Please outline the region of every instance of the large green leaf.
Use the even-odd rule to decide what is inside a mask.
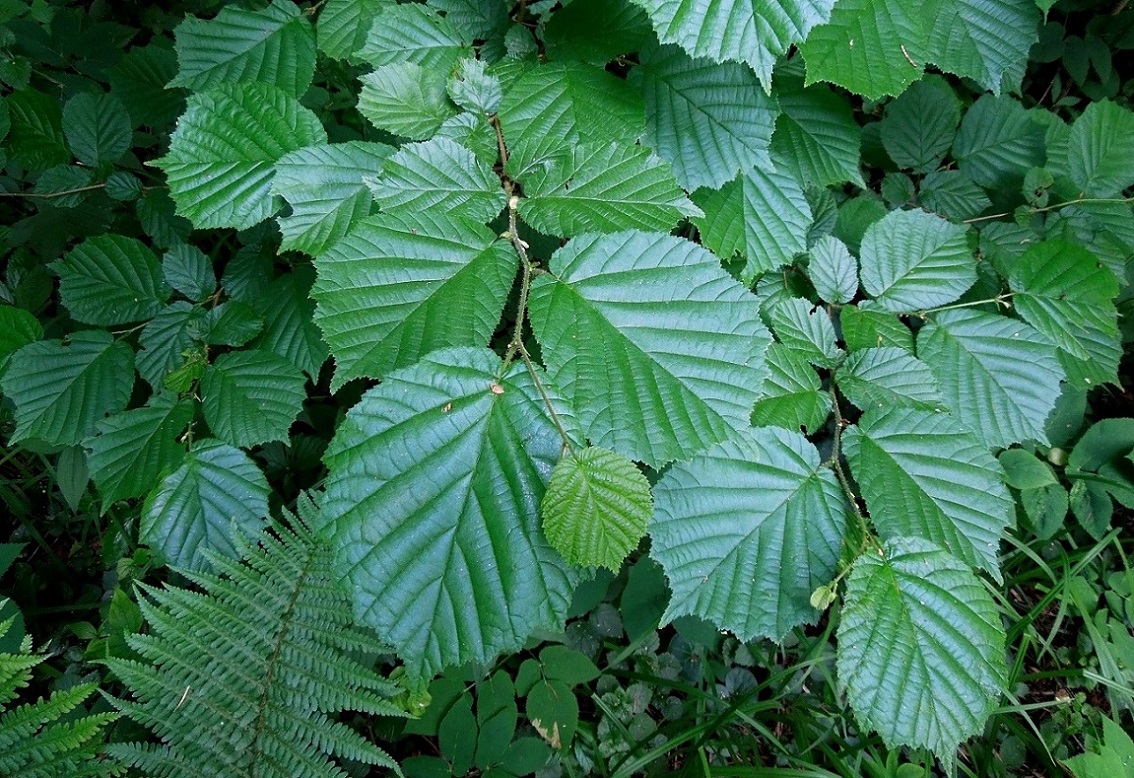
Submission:
[[[740,63],[716,64],[707,60],[692,59],[677,46],[654,46],[640,53],[640,66],[632,71],[630,77],[644,95],[647,121],[644,141],[669,163],[678,182],[689,191],[704,186],[716,188],[734,178],[738,172],[755,167],[766,168],[771,164],[769,149],[778,111],[775,101],[761,90],[755,73]]]
[[[582,566],[603,566],[617,573],[628,554],[638,547],[652,515],[652,500],[649,483],[634,463],[614,452],[598,447],[590,447],[566,453],[552,472],[541,506],[543,528],[549,542],[570,563]]]
[[[1087,197],[1107,198],[1120,196],[1123,190],[1134,184],[1134,113],[1108,100],[1089,103],[1072,127],[1068,144],[1068,163],[1071,178]]]
[[[481,225],[422,214],[402,220],[383,215],[368,218],[316,262],[318,277],[311,294],[318,302],[315,317],[336,360],[335,388],[359,376],[383,377],[389,370],[410,365],[431,351],[451,345],[486,346],[498,322],[517,270],[517,257],[512,248]]]
[[[171,293],[157,258],[148,247],[136,239],[119,235],[101,235],[84,240],[52,267],[60,275],[60,297],[73,318],[81,322],[109,327],[149,319],[162,310]]]
[[[387,160],[380,174],[364,178],[378,204],[386,212],[407,217],[432,210],[481,222],[487,222],[500,213],[506,203],[506,196],[497,177],[490,167],[482,162],[468,149],[448,139],[436,138],[425,142],[405,145]]]
[[[830,393],[822,390],[819,377],[808,361],[797,352],[781,343],[772,343],[767,352],[768,375],[763,388],[763,398],[756,403],[751,419],[754,426],[776,426],[796,431],[802,428],[810,435],[820,430],[830,414],[832,406]]]
[[[264,351],[250,350],[225,353],[206,369],[201,385],[203,411],[210,428],[218,438],[235,446],[247,448],[270,441],[287,441],[290,427],[301,409],[306,395],[304,390],[305,380],[299,369],[281,357]]]
[[[1083,365],[1081,369],[1088,383],[1118,382],[1118,369],[1122,351],[1114,300],[1119,290],[1117,280],[1091,253],[1080,246],[1062,241],[1045,241],[1031,246],[1012,266],[1009,283],[1013,291],[1013,304],[1023,319],[1049,338],[1060,348]]]
[[[106,512],[115,501],[144,495],[157,484],[163,472],[179,465],[185,453],[185,448],[178,438],[193,418],[193,403],[178,400],[172,393],[161,393],[152,398],[146,406],[112,416],[99,422],[97,426],[99,434],[85,441],[91,475],[102,499],[102,512]]]
[[[273,84],[294,97],[302,96],[311,83],[315,69],[316,42],[314,29],[301,9],[289,0],[272,0],[271,4],[259,9],[231,6],[224,8],[211,22],[189,17],[175,29],[179,73],[168,86],[202,91],[241,81],[257,81]]]
[[[419,140],[429,139],[445,121],[457,113],[457,109],[449,100],[446,89],[447,78],[444,71],[427,70],[412,62],[400,62],[379,68],[360,79],[362,86],[358,98],[358,111],[377,127],[403,137]]]
[[[801,434],[771,427],[746,431],[668,470],[655,487],[656,513],[651,526],[651,554],[664,568],[673,594],[663,620],[668,621],[685,614],[694,614],[736,634],[742,641],[764,636],[778,642],[795,626],[816,620],[820,614],[809,602],[815,588],[830,581],[836,570],[846,527],[847,503],[832,471],[822,466],[819,453]]]
[[[239,535],[250,540],[266,526],[269,513],[268,500],[270,489],[262,472],[247,454],[219,441],[210,439],[196,443],[179,467],[163,479],[145,501],[139,526],[139,540],[159,553],[165,563],[193,571],[210,571],[212,566],[203,553],[209,551],[235,559],[240,557],[235,540]]]
[[[976,101],[966,112],[953,144],[953,155],[962,171],[975,183],[990,190],[1018,190],[1027,170],[1044,164],[1045,156],[1043,127],[1031,117],[1017,99],[985,95]]]
[[[352,58],[362,46],[379,10],[386,6],[395,4],[396,0],[329,0],[321,8],[316,24],[317,44],[319,49],[330,57],[343,60]]]
[[[329,471],[321,516],[336,548],[339,568],[352,586],[357,615],[398,649],[411,675],[427,679],[445,666],[489,662],[501,651],[519,648],[535,629],[561,630],[577,577],[547,543],[539,529],[538,508],[553,467],[564,446],[524,365],[515,364],[503,378],[500,359],[486,350],[452,349],[430,353],[418,365],[390,374],[348,413],[324,457]]]
[[[277,162],[272,187],[273,193],[284,197],[291,207],[291,214],[278,218],[283,237],[281,249],[302,251],[316,257],[343,237],[364,217],[370,214],[373,208],[372,196],[364,181],[364,177],[377,175],[394,149],[384,144],[359,141],[305,147],[287,154]]]
[[[742,275],[743,280],[750,282],[758,275],[791,263],[795,255],[806,250],[808,233],[813,221],[811,210],[799,184],[793,177],[771,168],[766,169],[752,168],[719,190],[702,190],[694,195],[694,200],[706,215],[693,220],[700,231],[702,243],[722,258],[727,259],[738,253],[747,259]]]
[[[937,4],[935,17],[924,16],[929,33],[925,58],[947,72],[973,79],[985,88],[999,95],[1002,87],[1012,91],[1019,90],[1028,60],[1029,49],[1038,39],[1041,14],[1034,0],[943,0]]]
[[[650,16],[659,38],[663,43],[678,44],[694,57],[707,57],[717,62],[728,60],[747,62],[759,76],[766,87],[770,87],[773,64],[791,47],[804,41],[814,26],[826,22],[835,4],[834,0],[789,0],[782,2],[767,0],[725,0],[709,3],[698,0],[635,0]]]
[[[10,118],[10,128],[5,144],[7,152],[22,165],[32,171],[42,171],[57,165],[67,164],[72,160],[62,128],[62,112],[59,98],[33,89],[24,89],[6,95],[4,99]]]
[[[919,210],[891,211],[867,229],[862,241],[860,255],[862,286],[882,308],[898,312],[911,312],[949,303],[959,298],[977,280],[976,261],[969,248],[966,236],[967,228]]]
[[[9,439],[9,445],[31,439],[42,440],[51,445],[72,446],[94,433],[97,422],[106,415],[121,412],[129,400],[134,382],[133,352],[124,342],[116,340],[105,330],[85,330],[72,333],[66,343],[60,340],[40,341],[26,345],[11,355],[0,386],[4,395],[14,403],[16,428]]]
[[[950,149],[961,117],[960,104],[951,87],[942,79],[927,79],[915,83],[887,107],[885,117],[879,125],[880,138],[890,158],[900,167],[926,173],[936,169]]]
[[[72,97],[64,106],[62,117],[62,129],[72,152],[78,160],[88,167],[97,168],[118,161],[131,146],[132,136],[130,117],[122,103],[113,94],[85,92]]]
[[[448,73],[460,57],[473,54],[459,27],[427,6],[413,3],[403,4],[388,3],[376,11],[364,43],[357,53],[357,59],[376,67],[405,62],[421,65],[424,69]]]
[[[947,405],[960,420],[990,447],[1007,447],[1014,443],[1029,440],[1046,443],[1045,422],[1060,394],[1064,371],[1049,340],[1022,321],[969,309],[939,312],[917,335],[917,356],[930,366],[937,378]]]
[[[966,563],[989,570],[999,581],[999,544],[1003,530],[1014,518],[1014,504],[1003,481],[1002,469],[977,436],[968,431],[951,415],[914,408],[867,409],[858,423],[843,434],[844,450],[874,523],[884,538],[919,537],[935,543]]]
[[[862,349],[851,354],[835,374],[836,383],[849,400],[862,410],[881,409],[903,406],[931,410],[945,410],[943,400],[936,380],[928,366],[904,350],[895,346],[886,346]]]
[[[849,182],[865,186],[860,169],[860,150],[862,131],[855,119],[848,100],[822,84],[805,87],[801,78],[777,78],[775,91],[782,113],[777,120],[772,142],[773,158],[777,166],[787,171],[794,171],[799,179],[814,186],[822,187]]]
[[[669,231],[683,218],[703,215],[678,186],[667,164],[642,147],[616,143],[605,146],[576,145],[566,154],[557,156],[523,176],[521,180],[526,197],[520,202],[520,215],[539,232],[566,237],[584,232],[614,232],[627,229]]]
[[[922,539],[902,538],[888,541],[879,554],[867,553],[860,556],[847,581],[847,595],[838,632],[837,674],[858,720],[866,727],[879,732],[887,746],[927,747],[950,764],[957,746],[966,738],[979,732],[1006,689],[1005,636],[998,610],[982,582],[964,564]]]
[[[166,173],[168,184],[179,214],[191,219],[198,228],[231,227],[244,230],[271,216],[276,208],[271,191],[276,162],[289,152],[301,147],[327,142],[326,133],[316,115],[285,92],[267,83],[252,82],[225,85],[208,92],[191,96],[171,138],[169,153],[154,163]]]
[[[771,337],[761,322],[756,299],[722,270],[716,256],[690,242],[666,235],[634,232],[578,236],[552,256],[548,273],[537,276],[531,286],[530,321],[554,381],[574,407],[590,442],[655,466],[690,455],[746,427],[764,375],[764,354]]]

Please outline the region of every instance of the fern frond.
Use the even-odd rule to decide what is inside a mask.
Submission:
[[[373,655],[386,649],[376,639],[353,626],[350,598],[332,574],[330,552],[310,528],[308,521],[316,508],[302,500],[296,526],[263,533],[258,546],[244,542],[240,562],[211,556],[214,573],[185,573],[203,592],[174,587],[141,587],[140,605],[149,634],[129,636],[128,643],[145,661],[110,659],[106,663],[132,692],[133,700],[113,700],[118,710],[152,730],[163,744],[116,744],[107,751],[130,764],[162,778],[193,778],[222,775],[228,778],[297,778],[347,775],[332,760],[342,758],[398,769],[388,754],[333,718],[346,710],[381,715],[406,715],[387,700],[399,689],[356,659],[364,651]]]

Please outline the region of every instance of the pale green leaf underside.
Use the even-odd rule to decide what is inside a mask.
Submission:
[[[9,439],[9,445],[30,439],[43,440],[49,444],[63,446],[76,445],[84,438],[94,433],[97,422],[107,415],[122,411],[129,400],[134,381],[134,361],[131,349],[124,342],[114,340],[105,330],[84,330],[72,334],[66,344],[58,340],[30,343],[11,355],[0,386],[4,395],[14,403],[16,428]]]
[[[363,179],[380,173],[385,161],[394,151],[393,147],[378,143],[352,141],[344,143],[304,147],[288,154],[277,161],[272,193],[285,197],[291,207],[290,215],[278,218],[283,238],[280,249],[301,251],[316,257],[343,237],[364,217],[370,214],[373,208],[372,196]]]
[[[429,139],[445,121],[457,113],[456,107],[450,102],[446,90],[446,77],[443,71],[427,70],[412,62],[397,62],[377,69],[359,78],[362,86],[358,98],[358,111],[375,126],[400,136],[416,140]]]
[[[756,403],[751,419],[754,426],[776,426],[795,431],[802,427],[808,434],[815,434],[823,425],[831,412],[832,404],[830,393],[822,391],[819,377],[808,361],[802,355],[780,343],[772,343],[767,352],[768,375],[763,388],[763,398]]]
[[[210,439],[196,443],[179,468],[164,478],[147,499],[143,507],[139,529],[139,540],[161,554],[165,562],[191,571],[208,571],[213,567],[203,554],[207,550],[231,558],[238,558],[235,536],[252,537],[266,525],[270,489],[262,472],[247,454],[219,441]]]
[[[73,318],[81,322],[107,327],[146,320],[161,311],[172,292],[163,277],[162,268],[152,250],[136,239],[119,235],[101,235],[84,240],[52,267],[60,275],[60,297]]]
[[[705,186],[714,189],[734,178],[738,172],[756,167],[767,168],[771,163],[769,149],[778,113],[776,102],[762,90],[754,73],[739,62],[718,64],[702,59],[693,59],[677,46],[653,47],[640,54],[640,65],[630,75],[645,98],[647,123],[643,141],[669,163],[679,184],[689,191]]]
[[[673,594],[663,620],[668,621],[686,614],[696,615],[736,634],[742,641],[762,636],[778,641],[793,627],[816,620],[819,614],[809,603],[814,588],[830,581],[836,570],[846,525],[846,502],[832,471],[823,467],[817,450],[799,433],[773,428],[759,428],[746,431],[668,470],[655,487],[656,512],[650,527],[652,556],[663,565]]]
[[[810,301],[799,298],[790,298],[773,303],[768,315],[772,329],[778,341],[797,354],[818,367],[833,367],[841,352],[836,343],[836,333],[829,314],[824,307],[813,305]]]
[[[317,116],[284,91],[265,83],[244,83],[218,87],[211,91],[191,96],[171,139],[169,152],[155,163],[164,171],[179,214],[188,218],[199,228],[248,228],[271,216],[276,207],[271,192],[275,163],[289,152],[304,146],[326,143],[326,134]]]
[[[1005,635],[996,606],[981,581],[964,564],[922,539],[893,539],[883,546],[883,556],[868,552],[860,557],[847,581],[847,595],[838,632],[838,674],[857,719],[866,727],[878,731],[888,746],[927,747],[948,763],[960,742],[980,731],[1005,690]]]
[[[355,230],[315,262],[319,274],[311,294],[318,302],[314,316],[336,360],[335,389],[356,376],[382,377],[391,370],[410,365],[432,350],[450,346],[486,346],[496,327],[515,276],[518,259],[513,249],[482,226],[449,219],[432,219],[422,216],[400,220],[382,214],[364,219]]]
[[[567,153],[557,156],[523,176],[521,180],[526,197],[520,202],[520,214],[527,223],[540,232],[564,237],[586,232],[613,232],[629,229],[669,231],[683,218],[703,215],[678,186],[667,164],[642,147],[615,143],[605,146],[576,145]]]
[[[297,6],[287,0],[274,0],[271,4],[259,10],[231,6],[224,8],[211,22],[189,17],[175,29],[179,71],[169,86],[201,91],[232,83],[256,81],[273,84],[294,97],[301,97],[311,83],[315,68],[316,52],[315,32],[307,18]]]
[[[917,335],[917,355],[935,373],[947,405],[958,418],[990,447],[1007,447],[1014,443],[1029,440],[1046,443],[1045,423],[1060,393],[1064,372],[1056,358],[1056,351],[1046,338],[1022,321],[967,309],[939,312]]]
[[[1014,504],[1003,481],[1003,472],[982,441],[948,414],[911,408],[868,409],[858,423],[844,433],[844,451],[875,526],[883,538],[918,537],[931,541],[967,564],[986,569],[999,580],[999,544],[1003,530],[1014,518]]]
[[[235,446],[247,448],[271,441],[287,442],[289,429],[302,408],[306,394],[304,390],[305,380],[299,369],[281,357],[265,351],[248,350],[224,354],[207,368],[201,383],[202,405],[205,417],[213,434],[222,440]]]
[[[594,443],[656,467],[671,460],[685,458],[747,426],[764,375],[763,358],[770,336],[760,320],[757,300],[724,272],[713,255],[692,243],[668,235],[634,232],[579,236],[552,256],[549,274],[539,275],[532,284],[531,322],[553,380],[575,408],[587,437]]]
[[[821,238],[811,247],[809,252],[808,275],[821,299],[829,303],[844,304],[853,300],[858,290],[859,265],[856,259],[852,256],[844,243],[833,236],[828,235]]]
[[[952,224],[937,216],[919,210],[891,211],[867,229],[862,241],[860,255],[861,277],[864,290],[875,298],[878,305],[894,312],[911,312],[951,303],[977,281],[976,262],[969,249],[964,226]]]
[[[582,566],[602,566],[617,572],[626,556],[636,548],[644,535],[653,512],[650,485],[636,465],[621,455],[599,447],[588,448],[566,453],[552,472],[541,506],[543,528],[549,542],[570,563]]]
[[[836,383],[849,400],[862,410],[883,409],[900,406],[919,408],[925,410],[945,410],[944,403],[936,380],[929,367],[909,354],[906,350],[893,346],[862,349],[851,354],[835,374]]]
[[[446,666],[491,661],[498,652],[518,648],[537,629],[562,629],[576,577],[547,543],[538,527],[538,506],[563,445],[524,366],[516,363],[504,378],[497,378],[502,366],[498,357],[484,350],[454,349],[435,352],[414,366],[389,375],[349,412],[324,457],[330,471],[321,515],[336,550],[338,566],[353,588],[357,616],[396,646],[414,677],[428,678]]]

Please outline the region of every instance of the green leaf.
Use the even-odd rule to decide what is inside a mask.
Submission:
[[[931,541],[967,564],[987,569],[999,582],[999,545],[1004,528],[1013,520],[1014,506],[997,463],[978,436],[966,430],[955,418],[947,414],[913,408],[867,409],[856,426],[848,428],[843,437],[844,451],[874,523],[883,538],[916,537]]]
[[[923,208],[955,222],[963,222],[984,212],[992,203],[982,189],[960,170],[934,170],[923,178],[920,188],[919,199]]]
[[[363,177],[375,200],[384,211],[406,217],[434,210],[480,222],[487,222],[500,213],[507,201],[499,179],[490,167],[479,161],[470,150],[450,140],[437,138],[425,142],[405,145],[387,160],[380,175]]]
[[[4,99],[10,118],[10,129],[5,143],[7,150],[15,160],[31,171],[36,172],[71,162],[71,153],[67,146],[62,128],[62,112],[58,98],[32,89],[25,89],[6,95]]]
[[[171,138],[169,153],[154,163],[164,171],[179,214],[192,220],[198,228],[248,228],[271,216],[276,209],[271,191],[276,162],[289,152],[302,147],[326,142],[326,133],[317,117],[287,93],[269,84],[256,82],[225,85],[208,92],[191,96]]]
[[[523,176],[521,180],[526,197],[520,201],[520,213],[524,220],[540,232],[565,237],[584,232],[614,232],[627,229],[669,231],[684,217],[702,216],[702,211],[690,202],[673,178],[668,165],[644,148],[616,143],[602,147],[577,144],[566,154],[555,157]]]
[[[798,182],[790,176],[772,169],[752,168],[719,190],[702,190],[694,195],[694,201],[707,215],[693,220],[700,231],[702,244],[726,260],[738,253],[747,259],[742,275],[743,281],[750,282],[760,274],[791,263],[796,254],[804,252],[807,247],[807,236],[813,220],[810,207]]]
[[[837,672],[857,719],[867,728],[878,731],[888,747],[926,747],[948,763],[962,740],[979,732],[995,708],[1006,685],[1005,650],[1006,639],[997,608],[981,581],[962,563],[924,540],[907,537],[886,542],[881,554],[867,553],[860,556],[850,575],[838,633]]]
[[[157,484],[163,473],[178,466],[185,455],[185,447],[178,439],[192,420],[194,410],[192,402],[182,402],[170,393],[162,393],[153,397],[146,406],[112,416],[99,422],[97,426],[99,434],[83,442],[87,450],[91,475],[101,496],[103,514],[115,501],[144,495]]]
[[[1021,489],[1019,500],[1031,524],[1036,537],[1041,540],[1049,540],[1064,528],[1065,520],[1070,506],[1068,490],[1058,483],[1036,489]]]
[[[24,346],[39,340],[43,337],[43,329],[37,318],[27,310],[7,305],[0,305],[0,376],[2,376],[11,355]]]
[[[557,9],[543,28],[543,40],[550,59],[565,60],[575,59],[598,64],[604,64],[622,54],[642,51],[653,37],[651,25],[644,11],[633,4],[632,0],[574,0],[570,4]]]
[[[820,187],[849,182],[864,186],[860,165],[861,129],[857,123],[847,99],[837,94],[825,85],[814,85],[805,88],[801,79],[777,79],[775,92],[782,112],[777,120],[772,142],[773,158],[777,166],[787,171],[797,171],[798,180]]]
[[[427,70],[412,62],[400,62],[379,68],[361,77],[362,86],[358,98],[358,111],[375,126],[400,136],[422,141],[433,136],[444,122],[457,113],[456,107],[449,101],[446,88],[447,79],[445,71]]]
[[[946,410],[935,378],[927,365],[900,348],[889,346],[863,349],[851,354],[835,374],[835,379],[840,389],[852,403],[863,410],[874,408],[881,409],[901,406],[936,411]]]
[[[836,344],[836,334],[829,315],[824,308],[815,306],[807,300],[799,298],[790,298],[771,305],[769,318],[772,329],[778,341],[816,366],[827,368],[833,367],[842,353]]]
[[[309,375],[313,381],[318,382],[320,369],[329,356],[329,350],[313,317],[316,304],[310,293],[315,276],[311,266],[298,266],[290,273],[277,278],[256,302],[264,319],[263,334],[257,348],[278,354]]]
[[[927,173],[938,168],[951,146],[961,117],[959,102],[951,87],[942,79],[927,79],[914,83],[894,101],[887,106],[885,117],[879,125],[880,137],[888,155],[899,167]]]
[[[833,472],[822,466],[818,451],[799,433],[773,428],[750,429],[668,470],[655,487],[656,515],[650,527],[652,556],[662,565],[674,593],[662,621],[667,622],[689,613],[707,619],[745,641],[759,636],[779,641],[795,626],[815,621],[820,614],[810,604],[811,593],[818,586],[830,581],[836,570],[846,528],[847,505]]]
[[[617,573],[625,557],[637,548],[652,514],[652,500],[649,483],[639,469],[625,457],[603,448],[590,447],[566,453],[552,472],[541,506],[543,528],[549,542],[569,563],[581,566],[604,566]]]
[[[272,187],[273,193],[284,197],[291,207],[291,214],[278,218],[283,237],[280,249],[301,251],[313,256],[318,256],[343,237],[373,210],[371,194],[364,181],[365,176],[377,175],[394,148],[384,144],[358,141],[344,143],[310,146],[288,153],[277,162]]]
[[[952,224],[939,217],[917,210],[890,212],[867,229],[862,241],[860,255],[862,284],[865,291],[875,297],[876,303],[885,309],[897,312],[910,312],[954,302],[977,281],[976,262],[969,248],[966,236],[967,227]]]
[[[202,302],[216,291],[216,278],[210,257],[198,248],[188,244],[179,244],[166,253],[162,260],[162,271],[165,281],[174,289],[193,302]]]
[[[460,29],[467,36],[473,38],[488,39],[499,33],[502,27],[507,27],[509,23],[509,8],[504,4],[498,3],[493,0],[427,0],[429,5],[445,13],[445,18]]]
[[[768,348],[767,359],[769,374],[763,386],[763,398],[756,403],[751,419],[753,426],[776,426],[795,431],[802,428],[809,434],[814,434],[822,427],[830,414],[832,405],[830,395],[822,390],[819,377],[803,355],[781,343],[774,343]]]
[[[539,656],[539,663],[545,677],[562,681],[571,686],[588,683],[595,680],[601,675],[600,671],[588,657],[579,651],[564,645],[557,645],[553,644],[541,649]]]
[[[137,239],[116,235],[100,235],[83,241],[52,267],[60,275],[60,296],[73,317],[81,322],[103,326],[112,326],[150,319],[161,311],[171,292],[163,277],[161,266],[153,252]]]
[[[953,145],[953,155],[962,171],[975,183],[989,190],[1018,190],[1028,169],[1044,164],[1044,133],[1042,125],[1032,119],[1019,101],[1008,97],[985,95],[976,101],[965,114]]]
[[[168,82],[174,78],[178,68],[176,54],[169,45],[168,37],[155,37],[150,44],[143,46],[132,46],[112,67],[105,69],[112,93],[123,102],[134,126],[164,127],[178,116],[184,108],[185,89],[165,89]]]
[[[526,698],[526,714],[533,727],[552,749],[565,749],[573,738],[578,724],[579,712],[578,701],[565,682],[553,679],[544,679],[537,682]]]
[[[39,175],[32,192],[37,195],[47,196],[50,205],[60,209],[75,208],[84,202],[90,193],[86,189],[91,183],[93,176],[91,170],[77,165],[63,165],[50,168]]]
[[[396,0],[328,0],[320,11],[316,25],[317,44],[320,51],[333,58],[343,60],[352,59],[364,43],[368,32],[379,10],[393,4]]]
[[[366,219],[315,263],[319,276],[311,293],[318,303],[314,317],[335,357],[336,371],[332,386],[336,389],[348,380],[362,376],[383,377],[391,370],[413,364],[430,351],[449,346],[486,346],[496,327],[516,273],[518,259],[513,249],[480,225],[422,214],[402,220],[382,215]]]
[[[213,567],[205,555],[206,550],[233,559],[239,558],[236,538],[252,539],[267,525],[269,488],[265,477],[255,463],[242,451],[215,440],[206,440],[195,444],[178,469],[165,477],[145,501],[139,526],[139,540],[159,553],[166,564],[197,572],[209,572]]]
[[[1059,395],[1064,373],[1056,358],[1054,349],[1046,338],[1021,321],[968,309],[939,312],[917,335],[917,356],[930,366],[937,378],[947,405],[959,419],[990,447],[1007,447],[1014,443],[1029,440],[1046,444],[1045,422]]]
[[[176,301],[157,314],[143,329],[139,338],[141,348],[137,356],[137,368],[140,375],[157,391],[164,387],[164,379],[169,373],[185,364],[186,360],[185,354],[201,342],[201,326],[206,315],[205,311],[184,301]]]
[[[858,292],[858,282],[859,268],[857,260],[852,256],[844,243],[832,236],[821,237],[809,250],[808,275],[820,297],[828,303],[843,304],[851,302]]]
[[[552,256],[548,273],[537,276],[531,287],[530,320],[552,378],[578,413],[585,434],[594,443],[655,467],[676,458],[685,458],[747,426],[764,374],[763,355],[771,338],[760,321],[757,300],[723,271],[716,256],[690,242],[662,234],[628,232],[577,237]]]
[[[673,174],[681,186],[690,191],[703,186],[717,188],[734,178],[739,171],[755,168],[767,169],[771,164],[769,149],[778,111],[775,101],[761,90],[755,74],[744,65],[733,63],[718,64],[702,59],[693,59],[677,46],[654,46],[640,53],[640,66],[631,71],[630,79],[644,95],[646,111],[646,130],[643,140],[672,166]]]
[[[472,50],[456,25],[427,6],[416,4],[398,4],[390,3],[378,9],[362,47],[357,53],[357,59],[376,67],[408,62],[419,65],[427,71],[437,71],[448,74],[459,58],[472,54]]]
[[[349,411],[324,457],[330,472],[321,514],[336,548],[339,564],[355,594],[356,615],[396,646],[412,677],[427,678],[446,666],[489,662],[498,652],[519,648],[535,629],[561,629],[576,578],[545,540],[538,526],[538,505],[563,444],[524,365],[515,364],[502,379],[500,358],[484,350],[452,349],[434,352],[412,367],[390,374]]]
[[[986,89],[1000,95],[1002,86],[1013,92],[1020,90],[1031,46],[1037,41],[1041,15],[1033,0],[944,0],[938,4],[935,17],[924,16],[928,31],[925,58],[949,73],[973,79]]]
[[[277,355],[262,351],[251,350],[225,353],[206,369],[201,385],[203,411],[210,428],[218,438],[235,446],[247,448],[274,440],[287,442],[289,429],[301,409],[306,395],[304,390],[305,380],[298,368]]]
[[[263,321],[249,304],[239,300],[230,300],[207,311],[199,328],[199,337],[205,343],[210,345],[243,346],[260,333],[263,327]]]
[[[1118,384],[1118,369],[1122,351],[1114,302],[1119,290],[1116,279],[1090,252],[1077,245],[1057,240],[1033,244],[1014,264],[1008,280],[1014,294],[1012,301],[1020,316],[1074,359],[1081,362],[1087,384],[1108,382]]]
[[[186,87],[197,92],[240,82],[267,82],[296,98],[302,96],[312,82],[316,58],[315,32],[306,15],[294,4],[285,0],[273,0],[270,4],[258,10],[229,5],[210,21],[189,17],[176,28],[175,33],[179,70],[169,87]]]
[[[1027,490],[1036,490],[1059,483],[1057,477],[1049,464],[1038,458],[1034,453],[1021,449],[1008,449],[1000,453],[998,460],[1005,472],[1007,484],[1011,487],[1022,491]]]
[[[130,117],[122,103],[112,94],[87,92],[79,94],[67,101],[63,109],[62,120],[62,129],[72,153],[82,163],[92,168],[96,168],[116,162],[129,150],[133,139]]]
[[[784,2],[770,2],[766,0],[724,0],[708,4],[695,0],[635,0],[650,16],[659,38],[663,43],[678,44],[694,57],[706,57],[717,62],[728,60],[747,62],[766,86],[770,87],[773,64],[791,47],[804,41],[813,27],[827,21],[835,4],[834,0],[788,0]]]
[[[502,89],[499,77],[486,72],[486,65],[483,60],[467,58],[459,61],[456,71],[448,82],[448,92],[452,101],[465,110],[485,115],[494,115],[498,110],[502,97]]]
[[[13,445],[24,440],[37,439],[52,445],[65,446],[74,445],[94,433],[97,422],[105,416],[123,411],[129,399],[134,381],[132,352],[124,342],[114,340],[108,331],[86,330],[72,333],[66,343],[59,340],[39,341],[26,345],[11,355],[0,385],[4,395],[14,403],[16,428],[7,442]]]
[[[1134,183],[1134,113],[1108,100],[1090,102],[1072,126],[1068,146],[1068,162],[1071,178],[1087,197],[1107,198],[1121,196],[1122,192]]]
[[[55,469],[55,481],[64,500],[73,513],[77,512],[82,498],[86,491],[89,480],[89,472],[85,455],[78,445],[64,448],[59,454]]]

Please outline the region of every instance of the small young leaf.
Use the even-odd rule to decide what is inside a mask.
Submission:
[[[482,60],[470,58],[460,60],[456,71],[448,83],[448,92],[454,103],[466,110],[488,115],[496,114],[502,99],[502,88],[499,78],[486,72],[486,65]]]
[[[287,442],[289,428],[302,408],[305,380],[299,369],[275,354],[253,350],[225,353],[206,369],[201,385],[203,411],[210,428],[218,438],[235,446],[247,448],[274,440]]]
[[[83,241],[52,267],[60,275],[60,296],[73,317],[81,322],[103,326],[115,326],[149,319],[159,313],[170,296],[170,289],[163,278],[161,266],[153,252],[137,239],[116,235],[100,235]]]

